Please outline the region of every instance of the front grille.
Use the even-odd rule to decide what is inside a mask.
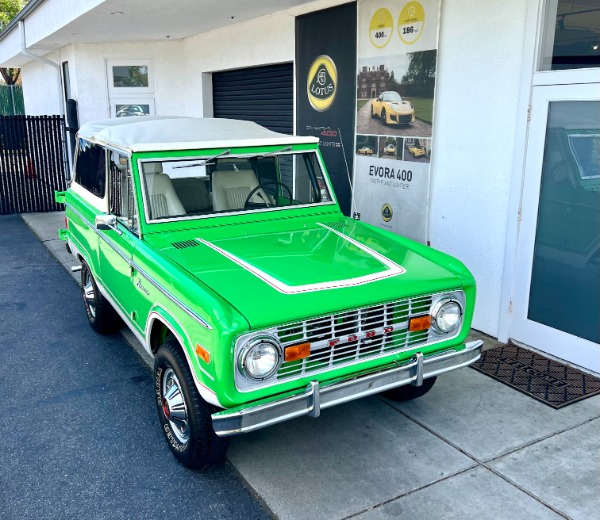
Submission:
[[[310,374],[322,370],[357,361],[362,361],[381,355],[403,350],[428,341],[428,331],[408,332],[409,318],[428,314],[432,303],[432,295],[406,299],[334,314],[277,327],[271,331],[277,335],[283,347],[310,342],[310,356],[301,360],[283,362],[277,374],[277,382]]]

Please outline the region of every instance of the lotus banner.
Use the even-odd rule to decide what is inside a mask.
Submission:
[[[362,0],[358,2],[356,95],[357,103],[354,155],[353,211],[359,213],[362,220],[422,242],[427,242],[429,192],[433,114],[439,26],[440,0],[389,0],[384,3],[379,0]]]

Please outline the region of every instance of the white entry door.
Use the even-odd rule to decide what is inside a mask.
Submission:
[[[521,208],[521,220],[517,253],[517,270],[513,295],[513,315],[510,335],[515,340],[600,373],[600,83],[593,84],[534,86]]]

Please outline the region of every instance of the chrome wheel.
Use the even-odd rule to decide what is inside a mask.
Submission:
[[[92,319],[96,319],[96,305],[97,301],[95,289],[92,276],[89,270],[86,270],[83,274],[83,296],[85,305],[88,310],[89,314]]]
[[[174,338],[169,338],[158,349],[154,362],[154,389],[159,420],[166,440],[172,453],[176,459],[187,467],[201,469],[211,465],[220,463],[224,460],[229,438],[219,438],[213,429],[211,415],[218,409],[204,401],[198,391],[191,371],[182,348]]]
[[[91,270],[87,263],[82,260],[81,277],[81,286],[82,294],[86,315],[90,324],[93,329],[102,334],[106,334],[114,332],[119,328],[122,322],[116,312],[99,290]]]
[[[190,435],[188,414],[185,400],[180,383],[173,369],[168,368],[165,373],[162,382],[162,405],[163,412],[171,427],[174,434],[183,445],[188,442]]]

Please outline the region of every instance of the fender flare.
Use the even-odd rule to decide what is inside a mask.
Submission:
[[[149,354],[154,357],[150,343],[151,331],[156,321],[161,322],[175,337],[180,344],[198,391],[203,399],[207,402],[221,408],[224,408],[219,402],[215,392],[207,386],[199,378],[197,372],[193,368],[190,356],[193,351],[193,346],[190,341],[189,337],[177,319],[159,305],[155,304],[150,310],[147,321],[145,334],[146,338],[145,347]],[[213,376],[200,367],[203,374],[209,379],[214,380]]]

